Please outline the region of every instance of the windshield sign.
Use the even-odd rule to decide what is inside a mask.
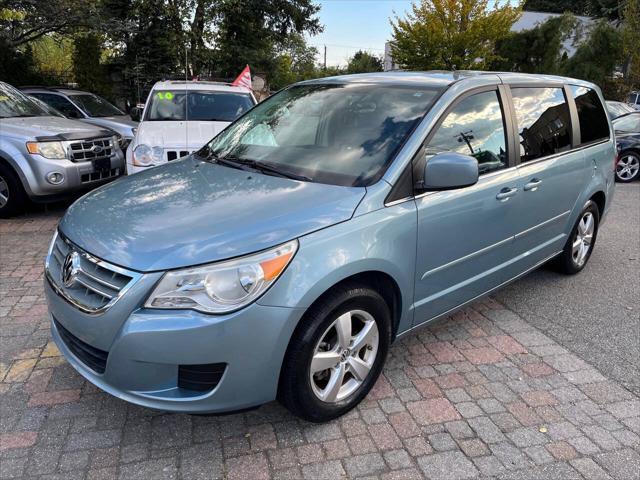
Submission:
[[[29,98],[9,85],[0,82],[0,118],[24,117],[45,116],[51,115]]]
[[[90,117],[98,117],[121,116],[126,114],[104,99],[94,94],[74,94],[70,96],[74,102]]]
[[[253,107],[253,102],[250,96],[246,94],[227,92],[174,90],[170,91],[164,90],[160,91],[156,90],[152,92],[151,100],[145,120],[156,121],[179,121],[183,120],[196,121],[216,121],[231,122],[248,110]],[[185,116],[185,105],[187,105],[187,110]]]
[[[233,161],[246,164],[259,163],[317,182],[348,186],[366,186],[380,178],[407,137],[431,106],[439,91],[425,87],[360,84],[311,84],[291,87],[267,99],[230,126],[208,144],[200,153],[215,159]]]

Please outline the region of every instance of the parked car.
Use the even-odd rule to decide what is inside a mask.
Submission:
[[[222,83],[202,81],[162,81],[155,84],[148,97],[135,137],[126,153],[127,173],[132,174],[185,156],[200,148],[233,121],[256,104],[256,100],[249,89]]]
[[[634,112],[635,110],[631,105],[623,102],[615,101],[606,101],[606,105],[609,115],[612,120],[628,113]]]
[[[632,182],[640,177],[640,112],[635,112],[621,116],[613,121],[613,125],[615,130],[618,153],[618,160],[616,166],[616,180],[625,183]]]
[[[120,148],[125,152],[133,137],[137,122],[133,121],[131,117],[101,97],[89,92],[69,88],[53,87],[23,87],[22,91],[44,102],[63,113],[68,118],[75,119],[115,131],[121,138]]]
[[[27,199],[44,202],[79,189],[90,188],[115,178],[123,172],[124,162],[123,154],[118,145],[119,139],[113,132],[80,122],[53,115],[28,97],[8,84],[0,82],[0,217],[5,217],[18,213],[26,205]]]
[[[277,398],[294,413],[310,421],[325,421],[346,413],[363,399],[379,377],[391,342],[416,328],[448,314],[553,259],[559,271],[573,275],[585,268],[614,195],[614,139],[600,90],[592,83],[552,76],[481,72],[389,72],[317,79],[292,85],[254,107],[192,156],[129,177],[83,197],[67,210],[52,241],[45,267],[45,288],[54,340],[71,365],[94,384],[117,397],[146,407],[183,412],[224,412],[256,406]]]

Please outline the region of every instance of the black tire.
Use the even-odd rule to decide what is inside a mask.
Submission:
[[[619,154],[619,159],[615,171],[615,178],[616,182],[625,183],[629,183],[637,180],[640,176],[640,153],[633,151],[624,151]],[[625,164],[627,162],[636,167],[631,171],[626,171],[626,174],[623,174],[624,170],[621,164],[624,160]]]
[[[6,201],[0,197],[0,218],[7,218],[19,214],[23,212],[27,202],[27,197],[22,184],[12,168],[0,161],[0,190],[0,194],[4,197],[6,197]]]
[[[382,370],[392,338],[391,315],[388,305],[380,294],[374,290],[356,283],[350,283],[339,287],[314,304],[305,315],[294,333],[288,347],[281,372],[278,396],[279,401],[295,415],[312,422],[324,422],[339,417],[358,405],[374,385]],[[372,315],[378,329],[378,350],[368,374],[357,389],[341,400],[330,403],[321,400],[316,395],[311,384],[311,363],[316,347],[336,319],[345,313],[355,310],[360,310]]]
[[[560,272],[569,275],[575,274],[581,271],[586,265],[593,251],[596,242],[600,217],[598,206],[590,199],[584,207],[573,227],[561,254],[554,259],[553,266]],[[574,258],[573,247],[579,234],[579,225],[583,218],[589,213],[593,216],[594,222],[593,232],[590,244],[582,263],[577,262]]]

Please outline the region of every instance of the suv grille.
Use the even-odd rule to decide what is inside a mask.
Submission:
[[[108,356],[108,352],[95,348],[79,339],[66,329],[54,318],[53,321],[60,336],[60,337],[66,346],[77,358],[94,371],[99,374],[103,374],[105,370]]]
[[[140,274],[117,267],[94,257],[73,245],[60,234],[56,233],[51,245],[45,266],[45,273],[54,290],[61,296],[85,313],[99,313],[110,307],[139,278]]]
[[[167,161],[171,161],[188,155],[191,153],[188,151],[166,151],[167,159]]]
[[[113,155],[113,146],[111,138],[100,138],[98,139],[78,141],[73,141],[69,143],[70,160],[74,162],[79,162],[95,160],[103,158],[109,158]]]

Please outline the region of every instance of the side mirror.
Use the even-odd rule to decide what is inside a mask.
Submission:
[[[479,175],[478,162],[474,157],[462,154],[450,152],[446,152],[437,154],[427,160],[424,169],[424,179],[423,188],[427,190],[446,190],[467,187],[477,183]]]
[[[137,107],[132,107],[129,113],[129,114],[132,120],[135,121],[139,122],[141,117],[141,109]]]

